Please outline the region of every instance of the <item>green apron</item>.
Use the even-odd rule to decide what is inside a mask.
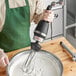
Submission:
[[[10,51],[22,48],[26,47],[30,45],[30,38],[29,34],[30,20],[30,10],[28,0],[24,0],[26,1],[26,6],[15,8],[9,8],[8,0],[5,0],[6,4],[6,17],[4,26],[2,32],[0,32],[0,48],[4,49],[5,52],[10,52]]]

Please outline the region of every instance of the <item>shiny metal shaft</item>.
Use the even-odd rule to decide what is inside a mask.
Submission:
[[[26,61],[24,62],[23,67],[24,68],[22,68],[24,72],[29,72],[27,71],[31,68],[28,68],[32,61],[33,57],[34,57],[36,52],[33,50],[31,50]]]

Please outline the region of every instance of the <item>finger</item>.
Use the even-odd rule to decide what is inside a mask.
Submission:
[[[4,58],[3,56],[0,60],[0,65],[1,67],[5,67],[6,65],[5,60],[4,62]]]
[[[44,12],[49,13],[53,12],[50,10],[45,10]]]
[[[9,60],[7,56],[4,58],[5,63],[8,64],[9,64]]]
[[[44,13],[44,17],[48,18],[49,17],[54,16],[54,12],[49,13],[51,12],[47,13]]]
[[[5,59],[3,57],[3,65],[4,67],[8,64],[5,63]]]

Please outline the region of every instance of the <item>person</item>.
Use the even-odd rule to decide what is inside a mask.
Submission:
[[[15,1],[11,0],[1,0],[0,3],[0,49],[1,47],[0,52],[0,67],[5,67],[9,62],[7,55],[4,53],[8,52],[18,49],[23,48],[29,46],[30,46],[30,41],[31,43],[29,33],[30,24],[33,20],[36,23],[38,23],[40,19],[43,19],[50,22],[52,21],[54,16],[52,11],[46,10],[44,12],[45,6],[44,0],[13,0]]]

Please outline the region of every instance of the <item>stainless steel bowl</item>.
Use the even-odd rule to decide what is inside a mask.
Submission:
[[[58,59],[60,58],[58,58],[54,55],[51,53],[47,52],[43,50],[40,51],[35,53],[35,54],[29,66],[29,72],[27,75],[23,70],[23,66],[25,61],[26,63],[27,57],[28,57],[30,52],[32,51],[30,50],[26,51],[24,51],[17,54],[11,59],[9,64],[7,68],[7,72],[8,76],[62,76],[63,68],[63,66],[60,60]]]

